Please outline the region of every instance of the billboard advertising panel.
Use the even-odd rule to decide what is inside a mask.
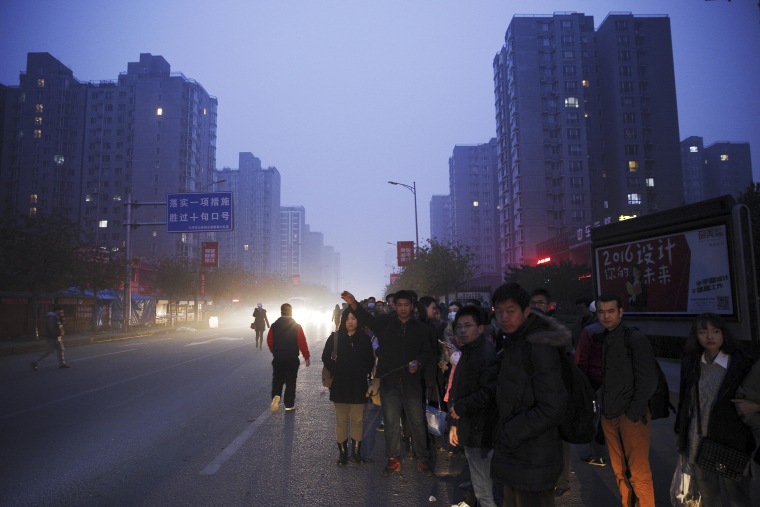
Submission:
[[[710,312],[725,315],[733,315],[735,311],[734,291],[732,285],[728,231],[725,224],[717,224],[631,241],[601,246],[595,250],[597,294],[618,294],[623,300],[623,307],[626,313],[655,314],[695,314]]]
[[[232,192],[204,192],[167,194],[167,232],[192,232],[215,231],[233,231],[233,219]]]

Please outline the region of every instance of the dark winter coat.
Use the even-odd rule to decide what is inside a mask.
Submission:
[[[322,361],[333,376],[333,381],[330,391],[330,400],[335,403],[362,404],[366,402],[366,394],[368,386],[368,377],[374,365],[374,356],[371,341],[368,335],[358,330],[353,336],[349,336],[344,329],[331,334],[327,340],[322,355]],[[336,361],[332,360],[333,346],[336,334],[338,335],[338,345]]]
[[[252,315],[254,319],[254,323],[255,329],[259,330],[263,330],[270,325],[267,316],[266,310],[264,308],[260,308],[256,307]]]
[[[732,448],[743,451],[748,455],[752,454],[755,444],[751,430],[744,423],[738,414],[735,406],[730,400],[736,397],[736,391],[749,371],[752,365],[752,360],[739,349],[731,354],[729,365],[709,415],[708,429],[706,436]],[[701,354],[689,354],[682,359],[678,410],[675,429],[678,434],[677,447],[679,452],[684,453],[688,448],[690,435],[688,435],[689,423],[692,417],[697,418],[694,393],[699,380]],[[702,413],[703,420],[708,414]]]
[[[437,358],[430,344],[435,341],[433,330],[426,324],[416,319],[411,319],[404,323],[399,320],[397,314],[386,314],[376,317],[371,315],[358,304],[355,313],[360,323],[367,326],[377,337],[378,346],[376,351],[378,358],[376,377],[381,377],[381,397],[383,390],[400,388],[405,396],[423,396],[423,374],[427,385],[434,385],[437,366]],[[418,361],[418,370],[413,374],[409,372],[408,364],[413,361]]]
[[[475,341],[460,347],[461,355],[456,367],[449,396],[449,403],[460,418],[456,420],[449,417],[451,426],[456,426],[459,443],[467,447],[486,448],[493,448],[493,432],[495,427],[497,414],[495,398],[499,367],[498,360],[494,347],[485,338],[482,333]]]
[[[624,414],[633,422],[644,421],[648,407],[648,402],[657,388],[658,377],[652,348],[646,335],[635,329],[627,329],[623,324],[611,331],[605,331],[603,335],[602,364],[602,387],[601,404],[604,417],[613,418]],[[625,335],[627,331],[630,335],[626,341]]]
[[[517,489],[527,491],[545,491],[554,488],[563,466],[563,451],[558,426],[564,415],[568,396],[562,378],[560,353],[568,350],[571,343],[570,331],[554,319],[532,312],[521,326],[504,341],[496,395],[498,413],[491,472],[494,480]]]

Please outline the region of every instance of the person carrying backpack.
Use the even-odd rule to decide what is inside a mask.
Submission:
[[[497,288],[492,297],[497,321],[501,329],[506,335],[497,385],[496,398],[498,417],[494,438],[494,451],[491,468],[492,479],[503,487],[503,506],[530,505],[540,507],[555,505],[555,486],[563,466],[563,447],[559,427],[565,417],[568,394],[562,375],[561,352],[568,348],[571,342],[570,330],[553,320],[531,310],[529,293],[517,283],[508,283]]]
[[[654,493],[649,456],[651,415],[647,404],[657,389],[658,376],[652,349],[647,337],[642,333],[622,325],[623,308],[621,298],[613,294],[600,295],[596,303],[598,319],[604,328],[602,351],[602,384],[601,393],[602,425],[610,457],[610,462],[615,474],[624,507],[655,507]]]

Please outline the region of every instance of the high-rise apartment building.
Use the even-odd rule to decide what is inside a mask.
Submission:
[[[462,247],[467,247],[473,256],[473,286],[497,286],[503,279],[500,260],[498,232],[498,171],[496,139],[491,139],[490,143],[475,145],[458,145],[454,147],[452,155],[449,159],[449,176],[451,219],[451,236],[454,243]]]
[[[430,239],[442,244],[450,244],[452,239],[451,232],[451,204],[450,195],[432,195],[430,202]]]
[[[595,31],[593,17],[578,13],[558,13],[552,16],[514,16],[506,32],[505,44],[493,61],[498,148],[502,267],[535,261],[537,243],[622,215],[639,215],[679,205],[683,202],[670,25],[668,17],[610,14]]]
[[[274,167],[263,168],[260,160],[249,152],[240,152],[239,157],[239,169],[224,168],[218,172],[217,180],[225,180],[216,186],[217,190],[233,190],[233,214],[235,227],[234,231],[216,234],[220,241],[220,258],[224,266],[235,266],[249,271],[258,276],[281,274],[281,231],[280,194],[281,179],[279,171]]]
[[[138,62],[129,62],[126,73],[121,73],[116,81],[79,82],[70,70],[48,53],[28,53],[26,72],[21,74],[19,87],[6,87],[5,140],[0,172],[0,191],[4,213],[58,215],[79,223],[97,246],[117,251],[124,247],[126,231],[126,203],[129,196],[136,203],[165,202],[167,193],[190,192],[212,187],[215,164],[217,99],[208,94],[199,83],[171,70],[164,57],[143,53]],[[133,208],[132,221],[143,225],[132,229],[132,252],[134,256],[155,259],[167,256],[198,258],[200,242],[214,234],[169,234],[165,232],[166,208],[161,205],[140,205]]]
[[[692,136],[681,141],[681,153],[684,195],[684,199],[687,204],[726,195],[736,196],[747,189],[752,183],[752,170],[750,144],[745,142],[716,142],[705,148],[702,137]]]
[[[281,228],[280,251],[280,273],[285,277],[301,276],[302,270],[303,235],[305,227],[305,208],[302,206],[282,206],[280,213]]]

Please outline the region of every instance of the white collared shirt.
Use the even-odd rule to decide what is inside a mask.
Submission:
[[[725,353],[721,350],[714,359],[713,364],[717,364],[727,370],[729,363],[730,359],[730,355]],[[708,364],[705,358],[704,352],[701,358],[701,363]]]

